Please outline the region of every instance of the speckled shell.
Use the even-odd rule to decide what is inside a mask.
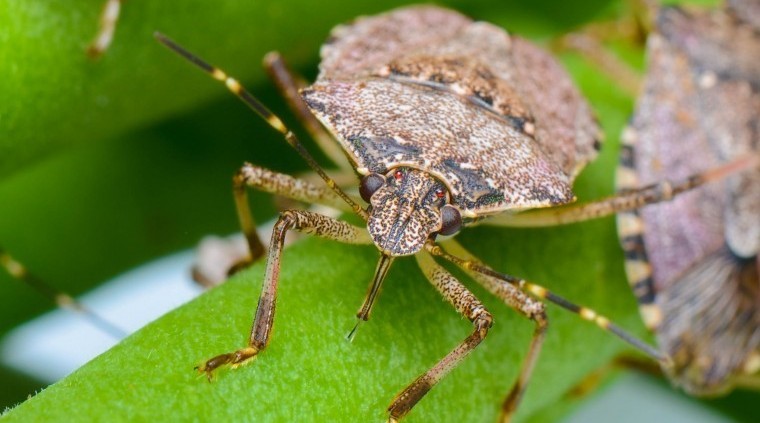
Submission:
[[[628,276],[640,302],[646,323],[655,330],[661,348],[673,357],[676,367],[670,370],[672,380],[694,394],[715,394],[730,389],[735,375],[743,373],[752,354],[760,352],[760,282],[758,278],[760,235],[760,174],[759,170],[736,175],[724,182],[711,184],[680,196],[671,202],[644,207],[637,216],[621,214],[619,221],[622,242],[626,251]],[[727,10],[687,12],[673,7],[659,12],[656,32],[650,36],[648,43],[648,74],[631,125],[625,134],[619,184],[621,188],[645,185],[667,179],[677,180],[712,168],[760,147],[760,34],[757,29]]]
[[[321,52],[322,58],[318,80],[301,93],[309,108],[337,138],[360,173],[384,173],[395,167],[406,166],[427,171],[447,185],[455,205],[469,215],[484,215],[510,209],[520,209],[563,204],[573,200],[572,181],[581,168],[597,154],[599,130],[588,105],[580,95],[563,69],[544,51],[487,23],[475,22],[455,12],[430,6],[414,6],[367,18],[361,18],[351,24],[335,28]]]

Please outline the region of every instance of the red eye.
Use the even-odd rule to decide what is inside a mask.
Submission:
[[[397,181],[401,181],[403,177],[403,172],[400,170],[396,170],[394,173],[394,177]]]
[[[445,195],[444,191],[441,189],[437,189],[435,192],[436,197],[439,198],[439,199],[444,197]]]

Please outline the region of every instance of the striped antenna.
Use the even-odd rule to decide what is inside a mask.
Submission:
[[[280,118],[273,113],[249,92],[236,80],[220,69],[208,63],[185,49],[161,33],[157,32],[153,35],[162,44],[186,59],[210,75],[215,79],[224,83],[229,90],[261,117],[272,127],[282,134],[289,145],[294,148],[307,163],[325,182],[335,192],[351,207],[354,212],[365,220],[369,219],[368,214],[360,205],[353,201],[321,167],[300,142],[292,131],[287,128]]]
[[[82,316],[101,331],[118,340],[123,339],[128,333],[90,309],[66,293],[61,291],[45,282],[41,279],[28,272],[25,266],[8,254],[5,250],[0,247],[0,268],[4,269],[15,279],[27,285],[56,304],[61,308],[70,310]]]

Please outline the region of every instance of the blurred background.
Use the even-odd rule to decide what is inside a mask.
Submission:
[[[292,126],[299,126],[262,72],[261,59],[267,51],[278,49],[297,71],[312,79],[316,72],[319,47],[331,27],[359,15],[374,14],[407,2],[354,0],[330,3],[330,8],[315,8],[313,1],[241,1],[125,2],[112,47],[97,61],[86,57],[86,47],[96,34],[103,1],[95,0],[75,2],[5,0],[0,6],[0,132],[0,245],[48,282],[77,296],[141,264],[194,246],[204,234],[232,234],[237,228],[230,187],[232,174],[247,159],[281,172],[298,173],[306,168],[273,131],[223,89],[154,42],[151,33],[159,29],[237,77]],[[487,20],[543,44],[589,21],[613,18],[627,7],[619,1],[597,0],[566,2],[559,0],[521,1],[440,1],[476,19]],[[609,133],[616,134],[632,108],[632,100],[572,54],[562,57],[594,104],[607,109],[599,112]],[[47,299],[0,271],[0,337],[53,307]],[[51,382],[0,363],[0,407],[10,407]],[[752,421],[752,402],[760,398],[757,394],[739,393],[708,404],[725,421]],[[176,305],[193,296],[198,290],[185,278],[174,283],[177,290],[158,294]],[[618,139],[609,136],[599,173],[612,174]],[[261,222],[275,215],[274,202],[255,192],[252,199],[265,206],[254,209]],[[640,49],[616,46],[633,66],[643,63]],[[611,175],[598,186],[585,188],[591,199],[611,191]],[[189,258],[189,252],[172,262],[174,274],[181,278]],[[125,298],[119,307],[110,301],[124,294],[111,294],[104,309],[135,310]],[[140,324],[128,322],[125,327],[131,330]],[[661,381],[655,388],[670,392]],[[698,402],[675,394],[691,405]],[[52,345],[53,354],[64,354]]]

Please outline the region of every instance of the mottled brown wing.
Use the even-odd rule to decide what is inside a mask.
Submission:
[[[744,374],[753,354],[760,352],[760,302],[756,245],[760,208],[751,209],[758,202],[758,191],[752,184],[759,172],[749,172],[680,196],[672,202],[645,207],[639,214],[624,214],[619,217],[619,229],[626,256],[626,269],[647,325],[656,331],[661,348],[673,357],[675,366],[668,370],[673,381],[694,394],[715,394],[732,387],[734,376]],[[630,128],[625,133],[618,183],[621,189],[645,185],[666,179],[681,179],[698,172],[705,171],[751,150],[757,150],[758,86],[741,77],[750,73],[753,65],[744,63],[742,52],[721,44],[733,38],[731,32],[746,33],[746,26],[724,11],[686,13],[680,9],[662,9],[658,18],[658,32],[651,35],[648,42],[648,71]],[[741,248],[734,251],[733,235]],[[747,41],[745,35],[736,34],[736,39]]]
[[[523,40],[511,37],[501,29],[486,23],[472,22],[458,13],[430,6],[414,6],[375,17],[360,19],[350,25],[338,27],[323,50],[319,77],[314,86],[303,93],[314,112],[336,136],[358,167],[373,170],[405,165],[421,168],[443,178],[463,208],[479,215],[514,209],[554,205],[572,201],[571,182],[582,167],[597,154],[599,130],[589,107],[562,68],[545,52]],[[356,149],[356,137],[372,138],[372,147]],[[384,116],[376,120],[367,120],[368,107],[374,116]],[[489,127],[487,131],[474,123],[469,116]],[[399,146],[407,148],[406,155],[397,157]],[[392,117],[400,114],[408,121],[402,124]],[[408,118],[416,114],[416,123]],[[427,104],[433,100],[441,104]],[[342,97],[329,99],[334,94]]]

